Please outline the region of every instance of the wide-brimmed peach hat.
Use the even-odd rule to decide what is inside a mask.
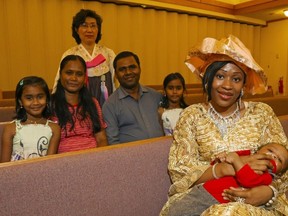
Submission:
[[[206,38],[198,45],[197,45],[190,50],[186,59],[185,63],[192,72],[197,74],[202,78],[208,66],[212,63],[218,61],[232,61],[240,67],[246,74],[245,91],[254,94],[262,94],[266,92],[268,88],[267,85],[267,79],[263,72],[263,70],[257,63],[252,56],[250,52],[240,40],[236,37],[232,35],[227,36],[229,37],[219,40],[212,38]]]

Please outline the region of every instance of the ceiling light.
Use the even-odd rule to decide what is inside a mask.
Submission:
[[[288,17],[288,10],[285,10],[283,11],[285,16]]]

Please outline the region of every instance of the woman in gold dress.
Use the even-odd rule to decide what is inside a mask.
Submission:
[[[219,163],[215,166],[211,167],[210,163],[218,153],[225,151],[229,152],[233,151],[250,150],[253,154],[259,147],[272,142],[283,144],[287,150],[288,145],[287,138],[279,121],[271,107],[261,102],[243,102],[241,98],[244,90],[253,94],[266,92],[267,87],[262,68],[255,62],[248,49],[234,35],[219,41],[212,38],[207,38],[198,46],[190,52],[186,62],[189,68],[201,77],[204,91],[207,95],[207,102],[192,105],[184,110],[175,128],[173,143],[170,150],[168,167],[172,182],[169,192],[169,197],[160,214],[162,216],[167,215],[171,216],[182,215],[258,215],[264,216],[273,215],[288,215],[286,194],[287,186],[287,173],[276,179],[268,186],[260,186],[249,189],[243,188],[234,188],[223,191],[224,198],[230,201],[229,203],[213,205],[203,212],[198,210],[198,206],[188,206],[192,199],[199,199],[208,204],[210,200],[202,196],[201,190],[205,190],[201,184],[214,178],[235,174],[233,167],[226,163]],[[243,156],[244,161],[250,165],[255,172],[261,174],[272,166],[269,155],[260,155]],[[191,196],[193,190],[198,190],[199,196],[195,197]]]

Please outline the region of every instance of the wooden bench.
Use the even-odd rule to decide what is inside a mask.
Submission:
[[[192,89],[196,88],[197,89],[201,89],[201,93],[202,91],[202,84],[200,83],[190,83],[185,85],[186,87],[186,89]],[[158,85],[160,84],[156,85],[145,85],[152,88],[156,90],[163,90],[163,86],[162,84]]]
[[[11,99],[15,98],[15,90],[5,90],[7,91],[2,91],[2,99]]]
[[[250,98],[246,100],[251,101],[257,101],[265,103],[272,107],[272,108],[277,116],[288,115],[288,96],[273,96],[275,97],[271,97],[255,98]]]
[[[12,121],[13,119],[16,115],[15,111],[15,107],[13,106],[9,106],[5,107],[0,107],[0,122],[3,122]]]
[[[244,94],[243,99],[261,98],[268,97],[273,97],[274,95],[272,88],[269,88],[265,93],[261,94],[254,94],[256,95],[249,94],[245,93],[247,94]]]
[[[5,107],[10,106],[11,107],[16,105],[16,103],[15,99],[11,98],[12,99],[0,99],[0,107]]]
[[[0,182],[1,187],[0,194],[0,216],[20,215],[22,216],[41,215],[88,215],[111,216],[157,216],[167,199],[167,195],[170,184],[170,180],[167,170],[169,149],[172,142],[172,137],[162,137],[147,140],[139,141],[127,144],[116,145],[88,150],[48,156],[42,158],[20,161],[4,163],[0,164],[0,171],[1,175]]]

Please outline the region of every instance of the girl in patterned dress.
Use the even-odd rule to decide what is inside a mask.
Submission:
[[[50,101],[50,95],[48,87],[46,83],[42,78],[34,76],[29,76],[20,80],[16,88],[16,119],[6,126],[3,131],[1,153],[1,162],[13,161],[39,157],[57,153],[60,136],[60,127],[56,124],[47,119],[50,117],[50,110],[48,105]]]

